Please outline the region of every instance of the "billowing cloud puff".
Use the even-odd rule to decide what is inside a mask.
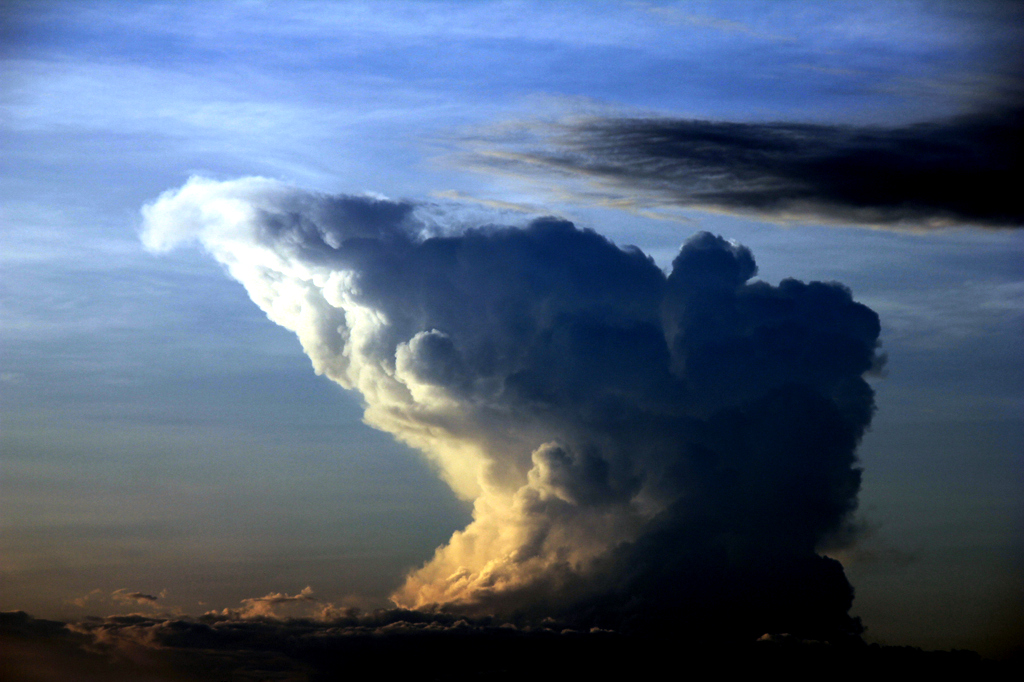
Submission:
[[[877,364],[878,317],[838,284],[752,281],[757,269],[750,250],[711,234],[698,234],[685,244],[667,276],[645,254],[551,217],[520,227],[437,228],[416,204],[371,197],[317,195],[257,177],[222,183],[195,178],[144,208],[144,242],[157,251],[195,240],[229,270],[273,321],[295,332],[317,372],[363,395],[366,421],[426,454],[457,494],[473,503],[473,519],[392,595],[399,606],[455,612],[554,615],[579,625],[641,630],[674,622],[709,622],[736,632],[784,631],[829,636],[858,628],[847,615],[853,593],[838,564],[814,553],[820,542],[846,528],[861,481],[853,452],[873,413],[873,393],[862,377]]]

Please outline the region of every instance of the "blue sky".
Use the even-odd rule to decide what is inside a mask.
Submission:
[[[878,414],[859,451],[864,470],[860,518],[868,531],[841,555],[869,640],[1003,652],[1021,637],[1023,364],[1018,347],[1024,319],[1024,238],[1014,229],[870,229],[856,225],[829,225],[626,202],[590,177],[528,176],[467,162],[467,151],[499,151],[558,125],[590,117],[654,116],[721,121],[897,126],[983,111],[1021,98],[1019,4],[994,2],[450,3],[13,3],[3,9],[0,247],[2,296],[2,608],[70,618],[119,608],[108,595],[119,587],[165,594],[159,608],[197,613],[275,591],[297,592],[308,584],[327,600],[377,605],[470,515],[420,455],[363,423],[360,398],[315,375],[293,334],[272,323],[215,261],[194,247],[156,256],[141,245],[141,207],[198,174],[218,181],[259,175],[312,191],[377,195],[428,203],[465,224],[522,224],[536,214],[555,214],[649,253],[665,269],[687,236],[706,229],[751,247],[766,282],[789,278],[842,282],[880,315],[887,372],[872,379]]]

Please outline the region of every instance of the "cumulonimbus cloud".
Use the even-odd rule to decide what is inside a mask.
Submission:
[[[948,119],[893,127],[771,122],[738,122],[664,118],[593,118],[571,123],[535,128],[509,142],[485,136],[474,140],[474,151],[461,159],[473,167],[547,178],[565,175],[595,180],[601,189],[589,192],[607,200],[643,205],[705,209],[794,221],[818,221],[917,228],[969,225],[989,227],[1021,227],[1024,223],[1024,202],[1018,189],[1024,180],[1024,107],[1014,104]]]
[[[296,333],[316,372],[363,396],[366,420],[430,457],[456,494],[473,502],[473,520],[408,577],[392,598],[401,607],[478,614],[554,616],[583,627],[612,627],[627,631],[698,626],[751,634],[784,631],[829,636],[858,629],[847,614],[853,594],[839,563],[816,554],[816,546],[847,528],[861,482],[854,451],[873,413],[873,393],[862,376],[877,365],[878,317],[840,284],[784,281],[777,286],[753,280],[757,268],[749,249],[704,232],[685,242],[668,276],[637,248],[619,248],[596,233],[550,217],[519,227],[440,228],[420,218],[419,205],[377,198],[311,193],[258,177],[221,182],[195,178],[145,207],[143,241],[154,251],[196,241],[223,265],[273,321]]]

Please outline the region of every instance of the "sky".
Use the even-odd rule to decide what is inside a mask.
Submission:
[[[2,3],[0,434],[0,609],[65,620],[138,611],[154,618],[221,612],[226,617],[440,604],[468,613],[601,614],[600,625],[655,630],[683,613],[706,619],[727,595],[750,606],[749,627],[760,627],[777,606],[761,592],[792,596],[792,609],[779,622],[848,631],[859,617],[866,641],[1011,655],[1024,641],[1024,355],[1024,208],[1012,189],[1020,184],[1023,8],[1011,2],[796,2]],[[790,573],[775,582],[760,572],[769,558]]]

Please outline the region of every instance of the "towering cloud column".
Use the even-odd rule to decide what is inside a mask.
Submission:
[[[853,452],[873,413],[873,392],[861,377],[877,363],[878,317],[838,284],[750,281],[757,269],[748,249],[704,232],[686,241],[668,277],[639,249],[621,249],[595,233],[549,217],[521,227],[439,227],[411,203],[305,192],[259,177],[226,182],[195,179],[144,208],[144,242],[155,251],[196,240],[236,278],[273,321],[295,332],[317,372],[364,396],[366,420],[430,457],[456,494],[473,502],[473,520],[405,581],[392,599],[403,607],[558,617],[582,626],[599,625],[635,631],[711,627],[736,635],[782,630],[826,637],[857,630],[847,613],[853,594],[838,563],[815,554],[816,546],[848,525],[861,480]]]

